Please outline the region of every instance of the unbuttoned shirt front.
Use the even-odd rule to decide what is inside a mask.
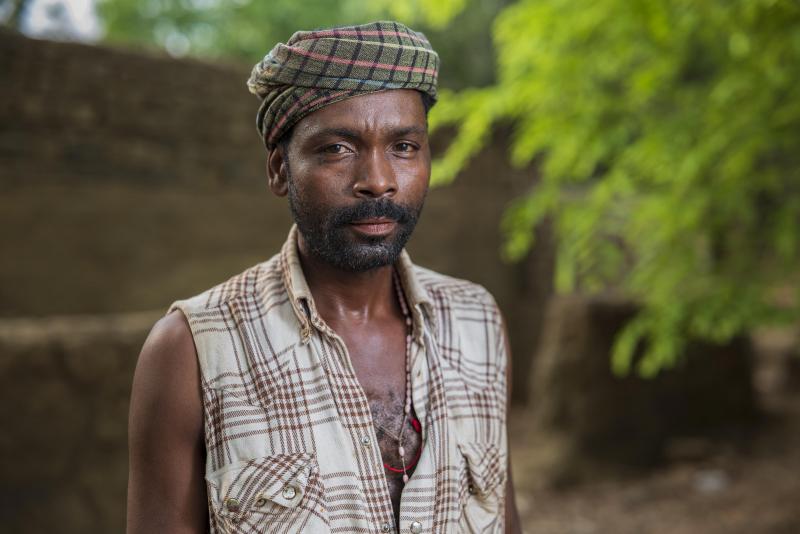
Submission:
[[[405,250],[395,265],[412,314],[411,385],[413,407],[422,425],[422,450],[415,471],[402,491],[399,522],[396,526],[378,443],[367,398],[352,367],[344,341],[319,316],[297,255],[297,229],[293,227],[280,253],[200,295],[174,303],[169,310],[180,309],[188,319],[198,356],[202,388],[210,532],[215,533],[273,532],[334,533],[422,533],[503,532],[507,466],[506,417],[506,353],[500,314],[492,296],[482,287],[413,265]]]

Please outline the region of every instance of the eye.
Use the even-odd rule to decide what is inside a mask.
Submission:
[[[395,145],[395,150],[399,152],[410,152],[416,150],[416,148],[413,144],[406,142],[400,142]]]
[[[338,144],[327,145],[323,150],[325,153],[332,154],[342,154],[348,151],[347,147],[345,145],[336,143]]]

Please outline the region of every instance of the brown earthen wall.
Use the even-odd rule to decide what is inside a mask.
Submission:
[[[248,67],[148,56],[108,48],[33,40],[0,31],[0,232],[2,236],[2,259],[0,265],[0,316],[96,313],[165,308],[173,299],[193,294],[273,254],[284,239],[291,220],[284,200],[271,196],[264,180],[264,153],[253,124],[258,101],[245,90]],[[511,170],[506,162],[506,135],[501,134],[453,185],[433,190],[410,248],[417,263],[486,285],[508,308],[531,273],[500,262],[499,216],[510,198],[531,183],[530,171]],[[544,249],[541,263],[550,264]]]
[[[0,465],[0,531],[11,533],[124,533],[127,478],[127,416],[130,385],[138,351],[156,316],[151,313],[117,315],[55,317],[44,319],[0,319],[0,389],[3,401],[0,406],[0,453],[4,459]]]
[[[284,200],[271,196],[264,181],[264,151],[253,127],[257,101],[244,87],[249,67],[150,56],[109,48],[33,40],[0,30],[0,317],[165,309],[171,301],[194,294],[273,254],[284,239],[291,220]],[[436,270],[481,283],[495,295],[507,317],[516,364],[515,387],[518,399],[523,398],[530,358],[541,321],[544,300],[551,290],[552,247],[543,231],[537,249],[526,262],[511,267],[500,261],[499,217],[510,198],[531,185],[531,171],[512,170],[506,162],[507,135],[501,132],[453,185],[432,190],[419,226],[409,246],[415,261]],[[434,148],[444,140],[434,138]]]

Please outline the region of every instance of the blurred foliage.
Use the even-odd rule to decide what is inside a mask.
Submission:
[[[0,25],[7,26],[14,29],[19,29],[21,20],[26,9],[31,4],[30,0],[0,0]]]
[[[431,117],[434,126],[457,125],[458,135],[433,172],[439,183],[450,181],[490,138],[492,124],[508,121],[516,127],[510,154],[517,166],[535,165],[541,176],[537,185],[510,208],[503,223],[508,237],[506,255],[515,260],[530,249],[534,225],[548,217],[553,220],[559,242],[557,286],[562,291],[617,290],[641,300],[644,308],[615,341],[613,368],[623,374],[633,366],[646,377],[676,363],[689,337],[722,343],[757,326],[797,320],[800,223],[800,3],[793,0],[524,0],[505,8],[493,27],[499,66],[496,86],[445,95]],[[646,352],[634,362],[635,349],[645,340]]]
[[[441,57],[443,65],[440,80],[442,86],[456,88],[487,85],[494,81],[495,65],[489,24],[506,2],[499,0],[336,0],[231,0],[98,0],[98,8],[106,30],[106,40],[115,43],[153,45],[164,48],[174,55],[190,55],[209,58],[230,58],[253,64],[266,54],[276,42],[284,42],[296,31],[337,25],[365,23],[374,20],[390,18],[401,21],[426,34]]]

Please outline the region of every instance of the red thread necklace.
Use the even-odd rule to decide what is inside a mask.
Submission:
[[[404,317],[406,329],[405,344],[405,368],[406,372],[405,391],[405,401],[403,411],[403,416],[399,434],[397,438],[398,442],[398,453],[400,457],[402,468],[393,467],[384,461],[384,467],[388,470],[395,473],[403,473],[403,483],[407,483],[409,479],[408,470],[413,468],[417,463],[421,454],[421,445],[415,457],[411,462],[406,463],[405,452],[403,445],[403,432],[409,419],[412,427],[417,434],[421,433],[421,425],[418,419],[412,415],[411,369],[412,321],[408,305],[405,298],[398,273],[394,269],[393,279],[402,313]]]

